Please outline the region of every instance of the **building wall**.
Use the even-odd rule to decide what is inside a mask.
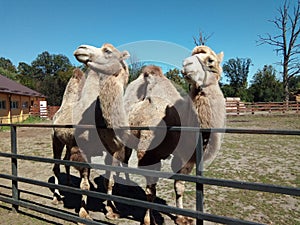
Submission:
[[[30,109],[32,105],[35,101],[44,100],[45,100],[45,98],[20,95],[5,93],[0,93],[0,123],[14,123],[21,122],[25,120],[29,117],[30,113]],[[9,98],[10,96],[11,104],[11,111],[10,111]]]

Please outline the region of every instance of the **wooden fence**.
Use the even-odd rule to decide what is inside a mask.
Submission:
[[[286,104],[286,102],[244,102],[239,100],[241,99],[237,98],[226,98],[226,111],[227,115],[238,115],[247,114],[270,113],[278,112],[282,113],[291,112],[299,113],[300,109],[300,102],[296,101],[291,101]],[[57,106],[48,106],[47,109],[47,115],[46,115],[38,110],[34,109],[30,110],[30,115],[35,116],[46,117],[52,120],[54,115],[58,110],[61,107]]]
[[[229,98],[231,99],[226,99],[226,111],[228,115],[235,115],[248,114],[269,113],[279,112],[282,113],[290,112],[299,113],[300,107],[300,102],[295,101],[291,101],[287,103],[285,102],[254,102],[252,103],[248,102],[244,102],[237,100],[234,98]]]
[[[30,110],[30,115],[32,116],[36,116],[46,118],[48,118],[52,120],[54,115],[58,110],[61,107],[59,106],[48,106],[47,109],[47,111],[41,112],[38,107],[36,108],[32,107]]]

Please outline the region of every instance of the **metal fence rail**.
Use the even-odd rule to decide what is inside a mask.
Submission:
[[[40,205],[36,205],[35,203],[20,199],[21,190],[17,187],[20,182],[50,188],[56,188],[62,191],[78,194],[83,194],[104,200],[110,200],[125,204],[129,204],[139,207],[148,208],[167,213],[179,214],[197,219],[197,224],[203,224],[204,220],[218,223],[229,224],[260,224],[258,223],[205,213],[203,211],[203,185],[210,185],[257,191],[282,194],[294,196],[300,196],[300,188],[280,186],[267,184],[246,182],[231,180],[202,177],[202,140],[202,132],[218,132],[222,133],[251,134],[293,135],[300,135],[300,130],[264,130],[242,129],[205,129],[185,127],[168,127],[168,130],[173,131],[183,130],[193,132],[198,132],[199,136],[199,141],[197,147],[196,175],[191,175],[175,174],[167,172],[155,171],[135,168],[117,167],[106,165],[68,161],[49,158],[22,155],[17,153],[17,127],[31,127],[50,128],[55,127],[66,128],[79,127],[79,125],[57,125],[31,124],[0,124],[0,126],[10,126],[11,130],[11,153],[0,152],[0,157],[11,158],[11,162],[12,174],[6,174],[0,173],[0,178],[11,180],[12,184],[11,188],[12,192],[12,196],[6,196],[0,195],[0,201],[6,202],[12,205],[14,210],[17,211],[19,206],[28,208],[32,210],[58,217],[67,220],[89,224],[103,224],[96,221],[91,221],[80,218],[76,215],[63,210],[59,210],[51,207]],[[18,176],[18,160],[24,160],[35,161],[52,164],[57,163],[63,165],[88,167],[101,170],[105,170],[157,177],[192,182],[196,184],[196,210],[182,209],[170,206],[147,202],[135,199],[91,191],[82,190],[78,188],[71,187],[63,185],[58,185],[41,181]],[[130,129],[154,129],[154,127],[131,127]],[[81,126],[80,127],[91,128],[95,128],[95,126]],[[120,129],[129,129],[128,126]]]

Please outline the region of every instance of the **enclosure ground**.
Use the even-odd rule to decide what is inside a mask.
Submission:
[[[300,136],[259,135],[251,134],[225,134],[221,150],[213,164],[203,174],[208,177],[220,178],[296,187],[300,187]],[[204,189],[205,203],[204,207],[206,212],[222,216],[228,216],[268,224],[300,224],[300,198],[291,196],[211,186],[206,185]],[[295,114],[261,115],[233,116],[227,118],[227,127],[236,128],[271,129],[300,129],[300,116]],[[18,128],[17,132],[18,138],[18,153],[23,154],[42,157],[52,157],[51,137],[51,129],[37,128]],[[51,224],[74,224],[74,223],[36,212],[20,207],[19,213],[13,213],[9,203],[0,202],[0,223],[9,225],[24,224],[42,225]],[[104,207],[103,201],[89,198],[90,215],[96,220],[109,224],[140,224],[144,209],[119,204],[120,210],[124,217],[116,221],[106,221],[103,211]],[[18,171],[20,176],[47,182],[53,177],[51,164],[20,160]],[[26,184],[20,182],[21,198],[25,200],[35,202],[52,207],[57,207],[51,205],[52,193],[49,189]],[[118,185],[115,190],[115,194],[141,199],[145,199],[143,177],[131,176],[132,182],[139,184],[135,186]],[[169,180],[160,180],[157,189],[157,202],[174,206],[174,199],[173,182]],[[67,194],[68,199],[65,203],[57,206],[61,209],[76,214],[80,203],[80,196]],[[185,195],[185,208],[195,209],[195,185],[187,183]],[[0,136],[0,152],[10,152],[10,131],[1,131]],[[93,171],[91,178],[94,190],[103,191],[101,171]],[[174,224],[174,216],[157,212],[155,215],[159,224]],[[0,196],[11,196],[10,181],[0,178]],[[11,173],[10,159],[0,157],[0,173]],[[73,185],[79,185],[78,173],[73,169],[71,170]],[[32,192],[40,193],[40,197],[30,194]],[[169,167],[168,160],[163,165]]]

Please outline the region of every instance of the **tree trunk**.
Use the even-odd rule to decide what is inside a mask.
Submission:
[[[284,100],[286,103],[287,106],[289,99],[289,87],[288,70],[288,64],[289,56],[285,53],[284,57],[283,70],[283,77],[284,93]]]
[[[289,103],[289,91],[288,82],[286,82],[288,81],[284,82],[284,89],[285,99],[284,97],[285,104],[284,102],[285,106],[285,111],[288,111]]]

